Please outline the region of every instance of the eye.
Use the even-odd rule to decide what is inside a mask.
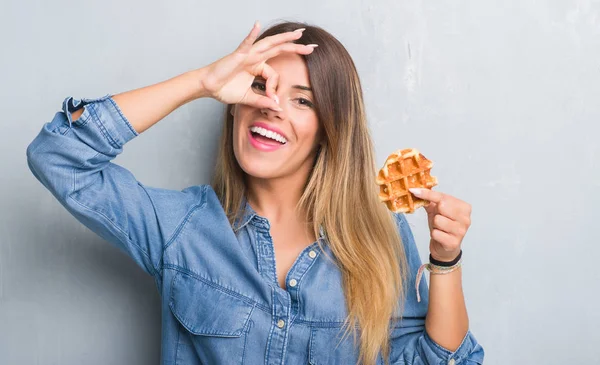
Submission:
[[[255,81],[251,84],[251,88],[258,90],[263,93],[266,91],[266,87],[265,83],[259,81]]]
[[[300,105],[305,106],[311,108],[315,107],[314,106],[314,104],[310,101],[308,99],[302,98],[297,98],[294,100],[297,100]]]

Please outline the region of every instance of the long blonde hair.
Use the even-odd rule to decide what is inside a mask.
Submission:
[[[306,27],[301,39],[295,43],[320,45],[312,54],[304,57],[309,73],[317,116],[323,130],[323,141],[297,208],[307,213],[306,220],[312,224],[315,236],[319,237],[321,226],[340,269],[348,313],[345,335],[352,331],[356,345],[358,329],[360,342],[359,363],[367,365],[375,364],[380,350],[387,362],[390,350],[390,321],[402,310],[406,273],[406,258],[394,217],[378,199],[378,190],[375,182],[376,170],[373,147],[365,115],[361,84],[354,63],[347,51],[337,39],[321,28],[302,23],[284,22],[273,26],[263,32],[257,41],[267,36]],[[233,154],[233,118],[230,104],[226,109],[225,119],[215,174],[212,185],[232,224],[240,216],[242,202],[247,190],[244,173]]]

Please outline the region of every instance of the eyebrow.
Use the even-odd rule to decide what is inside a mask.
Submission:
[[[307,91],[312,92],[312,88],[306,86],[300,85],[293,85],[292,88],[300,89],[303,90]]]

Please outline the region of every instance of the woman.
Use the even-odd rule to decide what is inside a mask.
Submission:
[[[373,149],[366,122],[359,79],[350,55],[334,37],[320,28],[299,23],[281,23],[260,34],[258,23],[233,53],[209,65],[148,87],[96,99],[66,99],[62,108],[27,148],[28,164],[33,174],[79,221],[110,242],[125,250],[142,268],[154,277],[162,298],[162,336],[161,363],[166,364],[455,364],[477,364],[483,361],[483,351],[469,331],[458,262],[461,241],[470,223],[470,205],[441,192],[423,191],[419,195],[431,202],[427,208],[431,233],[431,261],[453,269],[445,275],[432,275],[430,294],[424,282],[419,285],[420,303],[413,288],[420,261],[410,228],[402,214],[391,214],[377,198]],[[213,185],[192,186],[181,191],[153,188],[140,183],[128,170],[111,162],[128,142],[183,104],[202,97],[211,97],[228,104]]]

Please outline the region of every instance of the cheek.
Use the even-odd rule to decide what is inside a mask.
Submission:
[[[232,131],[233,135],[233,139],[234,145],[238,139],[241,133],[240,124],[234,121]]]
[[[244,121],[249,117],[247,107],[246,108],[236,105],[235,111],[233,117],[233,123],[232,127],[233,137],[233,143],[234,145],[238,143],[245,132],[245,125]]]
[[[301,124],[298,129],[298,133],[300,134],[302,141],[302,145],[307,145],[312,147],[319,143],[318,139],[319,131],[319,124],[315,117],[314,119],[306,120],[306,122]]]
[[[234,118],[231,130],[232,136],[232,143],[233,153],[236,159],[241,166],[242,163],[241,158],[243,159],[244,154],[242,150],[243,148],[244,132],[243,127],[243,123],[240,123],[239,115],[235,115]]]

